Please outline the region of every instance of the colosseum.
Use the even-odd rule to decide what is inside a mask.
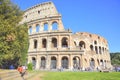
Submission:
[[[29,39],[28,60],[28,63],[33,63],[34,69],[40,70],[39,69],[43,70],[43,69],[47,70],[58,69],[62,68],[67,70],[78,69],[86,70],[87,69],[91,69],[95,70],[98,68],[109,68],[111,65],[109,50],[108,44],[107,40],[100,36],[95,34],[93,34],[86,32],[77,32],[73,34],[71,30],[69,29],[65,30],[62,22],[61,15],[62,14],[59,14],[55,6],[52,2],[46,2],[39,4],[27,9],[24,14],[23,19],[21,22],[23,25],[23,23],[27,23],[28,27]]]

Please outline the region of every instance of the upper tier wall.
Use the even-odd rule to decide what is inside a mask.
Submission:
[[[77,34],[82,35],[88,37],[92,38],[90,39],[98,40],[105,43],[106,44],[108,44],[107,40],[103,37],[96,34],[92,34],[87,32],[78,32],[74,34]]]
[[[44,2],[46,3],[39,4],[27,9],[24,14],[23,19],[21,22],[21,24],[27,22],[29,22],[35,20],[44,18],[49,17],[56,16],[60,16],[60,15],[52,2]]]

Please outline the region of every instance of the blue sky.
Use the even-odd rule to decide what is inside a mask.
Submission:
[[[66,29],[70,28],[74,34],[74,32],[88,32],[92,33],[97,34],[104,37],[104,38],[108,40],[110,52],[120,52],[120,29],[119,31],[120,25],[120,0],[10,0],[19,6],[21,10],[25,10],[30,7],[40,3],[48,1],[52,1],[55,5],[58,11],[58,12],[62,14],[62,19],[64,26]]]

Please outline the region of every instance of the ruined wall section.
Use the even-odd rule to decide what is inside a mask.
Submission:
[[[95,34],[93,34],[86,32],[78,32],[72,35],[73,40],[74,38],[74,43],[75,43],[74,47],[78,47],[77,46],[84,50],[86,55],[90,55],[87,57],[93,57],[94,55],[96,59],[104,59],[110,61],[110,57],[108,44],[107,40],[100,36]],[[81,43],[82,41],[82,45]]]

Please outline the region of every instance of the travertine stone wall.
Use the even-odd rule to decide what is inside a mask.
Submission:
[[[109,52],[109,48],[108,43],[106,39],[96,34],[92,34],[87,32],[78,32],[74,34],[72,32],[70,29],[66,30],[64,28],[62,21],[61,16],[56,9],[53,3],[51,2],[46,2],[34,6],[26,10],[24,14],[23,19],[21,22],[21,24],[26,23],[28,24],[29,42],[28,59],[28,63],[32,62],[34,66],[35,69],[59,69],[61,68],[73,70],[73,69],[90,70],[90,69],[94,70],[99,69],[110,68],[111,66],[110,56]],[[57,29],[54,30],[54,23],[56,23],[56,25]],[[47,30],[45,30],[45,24],[47,24]]]

